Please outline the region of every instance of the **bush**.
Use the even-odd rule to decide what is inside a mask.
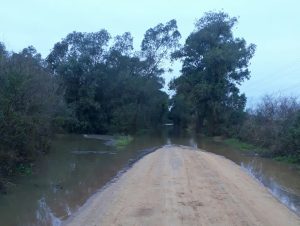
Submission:
[[[265,96],[255,109],[248,110],[246,118],[238,134],[239,139],[270,150],[273,156],[289,156],[297,159],[300,155],[300,104],[297,98],[293,97],[283,97]]]
[[[56,84],[54,79],[46,70],[43,66],[43,62],[32,46],[17,54],[10,54],[4,51],[0,57],[0,132],[1,136],[0,145],[0,187],[3,188],[4,182],[7,177],[21,172],[28,174],[28,165],[39,155],[47,151],[49,147],[50,138],[52,131],[52,121],[56,114],[61,102],[60,96],[56,94]]]

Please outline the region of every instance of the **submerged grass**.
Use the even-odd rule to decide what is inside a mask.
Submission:
[[[252,144],[246,143],[239,140],[235,138],[231,138],[223,140],[224,143],[232,147],[245,152],[258,154],[259,156],[264,157],[271,158],[277,161],[283,162],[296,165],[300,167],[300,156],[291,155],[285,156],[274,156],[274,153],[273,153],[269,150],[265,148],[259,147]]]
[[[125,147],[130,144],[133,140],[133,137],[129,135],[125,136],[118,136],[117,135],[115,144],[118,149],[121,149]]]
[[[33,165],[34,164],[22,164],[24,163],[21,164],[16,167],[16,171],[19,175],[26,176],[32,175]]]
[[[269,152],[268,151],[268,150],[264,148],[256,146],[255,145],[244,142],[241,141],[235,138],[231,138],[223,140],[224,143],[239,150],[249,152],[255,153],[259,154],[264,155]]]
[[[300,166],[300,157],[298,156],[294,156],[290,155],[288,156],[279,156],[272,158],[277,161],[293,164],[296,164]]]

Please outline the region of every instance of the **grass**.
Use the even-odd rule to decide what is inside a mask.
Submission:
[[[271,158],[277,161],[296,165],[300,167],[300,156],[295,155],[279,156],[274,156],[274,154],[267,149],[259,147],[256,146],[248,143],[243,142],[235,138],[231,138],[223,140],[224,143],[239,150],[251,153],[259,154],[257,155],[264,157]]]
[[[255,146],[255,145],[243,142],[235,138],[228,138],[230,139],[225,139],[223,142],[228,145],[242,151],[252,152],[256,153],[261,154],[268,152],[268,150],[260,147]]]
[[[19,175],[26,176],[32,175],[32,165],[30,164],[19,164],[21,165],[17,166],[16,171]]]
[[[115,144],[117,148],[121,149],[125,147],[130,144],[133,140],[133,137],[129,135],[125,136],[118,136],[116,139],[116,140]]]
[[[225,139],[224,142],[226,144],[236,148],[244,151],[248,151],[256,149],[256,147],[254,145],[243,142],[242,142],[239,140],[235,138],[228,138],[230,139]]]
[[[273,158],[274,160],[287,163],[300,165],[300,157],[298,156],[294,156],[288,155],[290,156],[278,156]]]

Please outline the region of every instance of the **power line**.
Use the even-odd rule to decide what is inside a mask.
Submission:
[[[294,64],[297,62],[299,62],[300,63],[300,60],[299,60],[295,62],[288,67],[283,67],[286,69],[279,71],[278,71],[275,73],[270,74],[266,76],[261,79],[256,80],[246,87],[250,87],[250,88],[257,85],[258,84],[264,84],[265,86],[264,82],[266,82],[271,79],[272,79],[271,82],[277,81],[274,79],[276,78],[283,77],[294,76],[294,74],[296,71],[297,73],[300,68],[297,67],[300,66],[300,64]],[[290,71],[291,68],[294,70]],[[295,67],[291,67],[292,66],[293,66]]]

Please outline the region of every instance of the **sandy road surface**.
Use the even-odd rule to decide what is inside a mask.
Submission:
[[[127,225],[134,226],[150,225],[154,226],[201,225],[205,226],[214,225],[226,225],[230,226],[239,225],[286,226],[290,225],[295,226],[300,224],[300,219],[272,196],[265,188],[260,185],[232,162],[220,156],[185,147],[168,146],[160,149],[146,156],[138,162],[115,183],[97,194],[86,203],[75,216],[65,223],[69,226],[98,226]]]

